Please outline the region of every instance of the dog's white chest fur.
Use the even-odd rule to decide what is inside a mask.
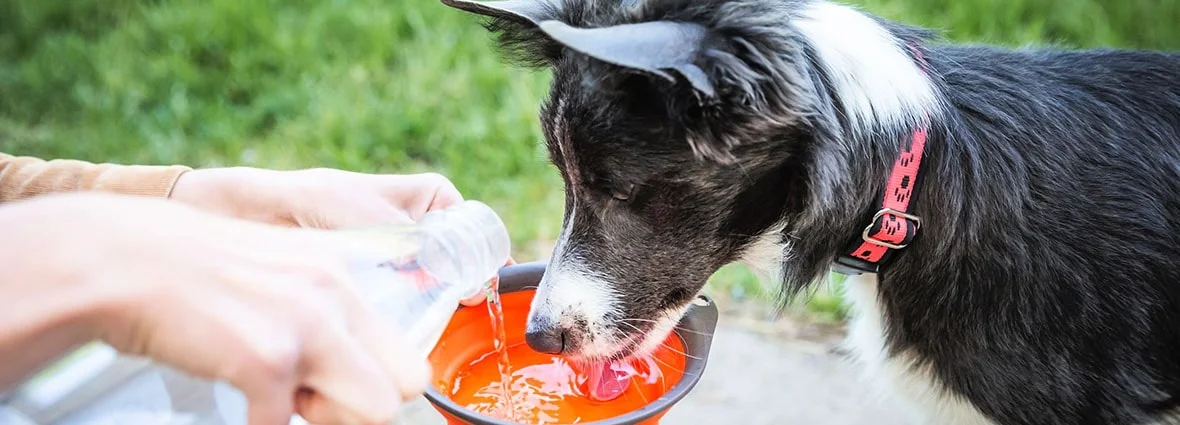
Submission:
[[[898,401],[905,404],[904,408],[912,417],[915,425],[993,425],[971,403],[946,390],[927,372],[920,368],[910,367],[912,358],[904,353],[889,358],[885,348],[884,320],[878,299],[876,275],[849,276],[845,286],[844,298],[852,307],[853,318],[850,323],[847,343],[869,384]]]

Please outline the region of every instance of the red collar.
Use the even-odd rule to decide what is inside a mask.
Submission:
[[[905,248],[914,238],[921,224],[920,218],[910,213],[912,196],[917,180],[927,138],[929,123],[928,119],[911,135],[908,145],[903,145],[900,154],[895,161],[886,186],[879,209],[860,234],[860,238],[854,242],[837,258],[834,271],[845,274],[877,273],[881,265],[887,258],[891,252]],[[909,45],[923,71],[928,71],[928,67],[919,49],[913,45]]]
[[[860,234],[860,240],[852,244],[852,248],[845,251],[836,261],[836,271],[845,274],[875,273],[891,251],[905,248],[916,235],[921,223],[920,218],[909,213],[912,196],[917,179],[927,137],[927,127],[922,127],[913,133],[908,146],[903,146],[901,153],[895,162],[883,195],[880,208]]]

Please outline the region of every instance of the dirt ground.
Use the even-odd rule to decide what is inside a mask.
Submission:
[[[731,306],[722,316],[714,340],[708,365],[702,379],[691,393],[668,413],[660,425],[721,424],[764,425],[901,425],[905,424],[890,401],[871,392],[859,378],[845,356],[836,349],[841,333],[838,327],[810,324],[788,319],[769,321],[752,314],[736,314]],[[401,425],[444,425],[444,421],[423,398],[407,406]]]

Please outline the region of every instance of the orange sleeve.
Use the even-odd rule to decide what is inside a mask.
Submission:
[[[17,200],[44,194],[73,191],[102,191],[128,195],[155,197],[168,197],[178,177],[192,168],[178,165],[159,166],[100,164],[65,159],[46,160],[30,157],[14,156],[0,153],[0,203]]]

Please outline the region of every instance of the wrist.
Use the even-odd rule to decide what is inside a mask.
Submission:
[[[276,177],[280,172],[248,167],[198,169],[186,172],[179,177],[169,197],[170,200],[177,201],[207,212],[252,221],[268,223],[282,223],[288,219],[284,215],[289,209],[284,206],[289,201],[282,197],[282,191],[277,189],[280,182]]]

